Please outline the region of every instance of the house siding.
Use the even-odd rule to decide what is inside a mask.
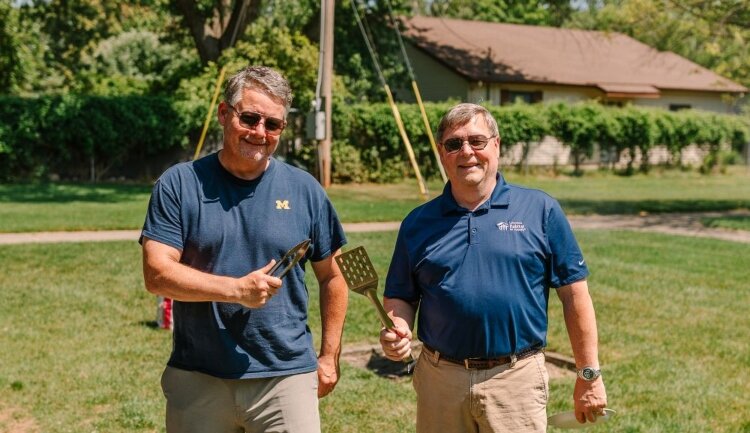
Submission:
[[[655,99],[637,99],[633,101],[634,105],[653,107],[668,109],[671,104],[688,105],[695,109],[709,111],[726,114],[730,114],[734,113],[731,101],[728,97],[719,93],[699,92],[677,91],[661,90],[661,98]]]
[[[463,77],[447,68],[436,60],[406,43],[406,50],[415,73],[421,97],[425,101],[438,101],[453,100],[464,101],[469,94],[469,82]],[[410,84],[397,87],[401,89],[408,88],[408,91],[403,90],[399,92],[399,99],[404,102],[415,103],[416,99]]]
[[[497,105],[501,105],[501,91],[506,90],[531,92],[542,91],[542,102],[546,104],[558,101],[573,103],[596,99],[627,103],[639,106],[669,109],[670,105],[688,105],[692,108],[719,113],[737,113],[737,104],[732,102],[732,98],[718,92],[675,90],[661,90],[659,98],[634,98],[630,99],[620,98],[607,99],[605,93],[596,87],[571,86],[537,83],[522,84],[510,83],[487,83],[471,81],[411,44],[406,44],[406,50],[415,73],[421,96],[424,101],[437,102],[451,100],[478,103],[488,102]],[[398,89],[398,100],[413,103],[416,99],[409,85],[404,84],[400,86],[392,86]]]
[[[660,90],[659,98],[607,98],[605,92],[596,87],[535,83],[488,83],[472,81],[450,69],[444,64],[408,43],[406,47],[416,76],[421,96],[424,101],[439,102],[450,100],[501,105],[503,91],[534,92],[542,92],[541,103],[548,104],[558,102],[576,103],[591,100],[609,101],[668,110],[671,105],[687,105],[695,109],[725,114],[737,113],[739,104],[733,101],[733,97],[718,92],[679,90]],[[501,154],[502,165],[509,166],[524,164],[531,166],[544,166],[567,165],[572,163],[569,148],[553,137],[546,137],[540,142],[532,143],[526,162],[522,161],[523,149],[521,144],[503,143]],[[700,165],[706,151],[692,144],[682,152],[680,158],[683,165]],[[651,164],[659,164],[670,160],[671,156],[663,146],[657,146],[649,152],[648,158]],[[605,149],[599,150],[598,146],[592,158],[585,159],[584,164],[606,164],[611,157]],[[416,102],[412,91],[401,91],[402,101]],[[624,154],[618,157],[618,166],[626,163],[631,156]],[[636,164],[640,163],[642,155],[638,154],[634,156]]]

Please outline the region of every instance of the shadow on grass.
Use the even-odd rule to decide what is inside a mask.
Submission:
[[[107,203],[127,202],[141,199],[142,195],[151,193],[152,186],[139,184],[105,184],[43,183],[32,183],[28,184],[10,184],[0,185],[0,202],[35,203],[53,203],[84,202]]]
[[[396,378],[410,375],[412,371],[408,368],[409,364],[402,362],[391,361],[373,350],[370,354],[370,357],[366,365],[367,369],[382,377]]]
[[[155,321],[140,321],[139,324],[141,326],[156,330],[160,329],[157,322]]]
[[[656,213],[691,212],[698,212],[725,211],[750,208],[750,200],[708,200],[704,199],[690,200],[644,200],[636,201],[614,200],[599,201],[559,199],[561,204],[566,213],[573,214],[598,214],[602,215],[623,214],[637,214],[641,212]]]

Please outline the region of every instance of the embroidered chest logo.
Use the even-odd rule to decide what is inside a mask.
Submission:
[[[277,200],[275,201],[276,205],[276,209],[290,210],[291,209],[288,200]]]
[[[526,228],[523,222],[513,221],[509,222],[501,221],[496,224],[499,231],[525,232]]]

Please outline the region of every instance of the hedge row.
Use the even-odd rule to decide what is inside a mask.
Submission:
[[[97,180],[106,176],[129,173],[128,167],[144,163],[148,158],[186,143],[186,125],[174,109],[171,101],[163,98],[135,96],[113,98],[103,97],[54,96],[34,98],[22,98],[0,97],[0,181],[9,181],[41,179],[54,175],[67,179]]]
[[[528,153],[529,144],[541,141],[546,136],[555,137],[570,149],[576,170],[593,155],[596,145],[615,151],[617,155],[646,155],[655,146],[664,145],[678,162],[681,151],[695,143],[708,152],[707,164],[715,163],[721,149],[731,149],[739,153],[750,139],[750,129],[746,118],[691,110],[672,112],[664,110],[635,107],[608,107],[592,102],[573,104],[487,106],[498,122],[504,147],[517,143],[522,144],[524,156]],[[337,140],[334,144],[333,160],[334,179],[381,182],[401,178],[412,171],[390,108],[387,104],[365,104],[337,108],[334,117],[334,130]],[[439,176],[419,108],[415,105],[398,105],[408,136],[417,156],[422,174],[427,177]],[[434,132],[441,117],[451,104],[425,104],[427,116]],[[647,171],[647,158],[643,158],[644,163],[639,168]],[[630,164],[636,158],[629,158]]]
[[[128,166],[143,164],[189,144],[191,149],[196,145],[187,139],[200,130],[204,118],[181,109],[180,102],[156,97],[118,97],[55,96],[35,98],[0,97],[0,181],[26,180],[44,178],[54,174],[67,179],[97,179],[127,172]],[[504,146],[521,143],[526,153],[529,145],[547,136],[554,136],[569,147],[576,168],[593,154],[596,145],[616,150],[617,154],[646,155],[654,146],[664,145],[676,156],[689,144],[698,144],[708,151],[707,162],[716,161],[719,150],[731,148],[739,152],[750,139],[750,132],[746,118],[696,111],[671,112],[637,107],[613,108],[591,102],[578,104],[488,106],[498,122]],[[412,175],[412,170],[389,105],[381,103],[334,107],[333,177],[336,182],[355,181],[386,182]],[[438,177],[439,173],[418,106],[402,104],[398,107],[424,177]],[[433,131],[451,103],[428,103],[424,106]],[[301,155],[296,155],[314,171],[314,143],[308,143]],[[296,122],[300,130],[284,132],[287,139],[301,134],[302,122]],[[211,136],[217,136],[218,127],[214,121]]]

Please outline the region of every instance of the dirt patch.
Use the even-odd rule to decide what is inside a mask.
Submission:
[[[36,421],[18,408],[4,406],[0,406],[0,432],[5,433],[36,433],[40,431]]]
[[[705,227],[701,221],[705,218],[713,218],[725,216],[750,216],[750,210],[736,210],[725,212],[675,213],[656,214],[642,213],[638,215],[575,215],[567,217],[573,228],[582,229],[628,230],[653,232],[684,236],[711,238],[735,242],[750,243],[750,231],[713,228]]]
[[[707,217],[732,216],[750,216],[750,210],[737,210],[725,212],[677,213],[629,215],[574,215],[567,217],[574,228],[589,229],[609,229],[659,232],[677,235],[714,238],[736,242],[750,243],[750,231],[707,228],[701,224],[701,219]],[[46,232],[28,233],[0,233],[0,244],[72,242],[87,242],[121,240],[136,241],[140,235],[140,230],[114,230],[109,231]],[[343,223],[346,232],[369,232],[398,230],[400,222],[370,222],[366,223]]]
[[[379,345],[369,345],[365,346],[353,346],[343,352],[341,358],[344,362],[355,367],[367,369],[382,377],[395,379],[407,376],[411,374],[409,367],[406,363],[391,361],[384,357]],[[550,379],[565,378],[575,378],[575,365],[573,359],[554,353],[546,352],[547,360],[546,365]],[[418,342],[413,345],[412,352],[416,360],[421,352],[421,344]]]

